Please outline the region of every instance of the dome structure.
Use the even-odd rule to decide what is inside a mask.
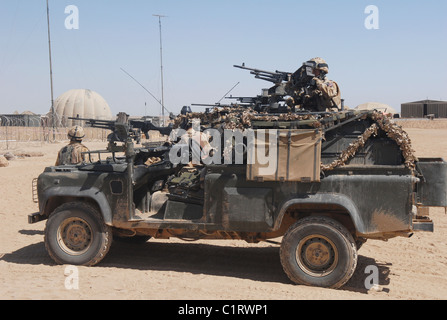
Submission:
[[[376,102],[368,102],[357,106],[355,109],[358,110],[376,110],[385,114],[395,114],[397,113],[395,109],[394,109],[388,105],[382,103]]]
[[[97,93],[91,90],[85,89],[73,89],[64,93],[57,98],[54,103],[54,109],[59,125],[68,127],[79,123],[78,121],[70,120],[69,117],[89,118],[101,120],[111,120],[113,119],[111,111],[109,106],[105,99]]]

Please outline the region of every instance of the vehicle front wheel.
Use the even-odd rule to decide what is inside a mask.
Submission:
[[[71,202],[63,205],[59,207],[52,213],[47,221],[45,231],[45,246],[49,254],[54,261],[59,264],[68,264],[75,265],[92,266],[100,262],[105,256],[110,248],[112,240],[112,229],[104,223],[103,219],[99,212],[92,206],[78,202]]]
[[[331,218],[314,216],[301,219],[291,226],[284,236],[281,244],[280,253],[281,263],[285,272],[290,280],[298,284],[330,288],[338,288],[344,285],[352,276],[355,270],[357,263],[357,253],[355,241],[351,235],[344,226]]]

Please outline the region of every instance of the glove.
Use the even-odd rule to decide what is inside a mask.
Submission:
[[[294,101],[293,97],[291,97],[286,100],[286,104],[290,107],[293,107],[295,105],[295,101]]]
[[[320,79],[316,77],[315,76],[312,80],[312,84],[313,82],[320,90],[321,88],[321,86],[324,82]]]

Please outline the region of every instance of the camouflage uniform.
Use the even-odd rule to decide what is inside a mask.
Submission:
[[[324,81],[318,78],[314,78],[316,85],[317,89],[313,91],[315,98],[318,111],[324,111],[323,109],[331,108],[335,108],[340,109],[341,107],[341,96],[339,87],[337,83],[332,80],[328,80],[325,76]]]
[[[85,159],[84,155],[81,154],[84,152],[88,152],[89,150],[88,148],[81,143],[77,141],[71,141],[70,144],[64,147],[59,151],[56,162],[55,166],[63,165],[78,164],[82,163]]]
[[[334,81],[327,78],[326,75],[329,71],[328,66],[324,60],[320,58],[314,58],[303,64],[303,66],[292,75],[292,79],[294,79],[287,84],[286,90],[291,93],[291,97],[287,102],[288,105],[313,111],[325,111],[328,109],[334,108],[341,109],[341,96],[338,84]],[[313,73],[318,73],[310,77],[309,74],[305,75],[309,70],[310,68]],[[307,79],[303,84],[302,79]]]
[[[58,154],[55,166],[64,165],[78,164],[82,163],[85,159],[83,152],[87,152],[90,150],[86,146],[81,143],[82,139],[84,136],[84,132],[83,128],[79,126],[75,126],[68,131],[68,136],[71,140],[69,144],[61,149]]]

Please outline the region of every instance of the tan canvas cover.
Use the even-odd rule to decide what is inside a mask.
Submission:
[[[254,160],[247,165],[247,180],[264,181],[296,181],[309,182],[320,181],[321,146],[322,132],[315,130],[277,130],[276,135],[272,134],[267,134],[263,137],[255,133],[255,146],[252,157]],[[258,148],[264,146],[266,155],[270,162],[266,164],[259,161],[258,154]],[[277,148],[271,143],[275,135]],[[273,164],[275,167],[274,170],[265,170]],[[276,158],[274,154],[276,151]],[[274,159],[277,160],[273,163]]]

